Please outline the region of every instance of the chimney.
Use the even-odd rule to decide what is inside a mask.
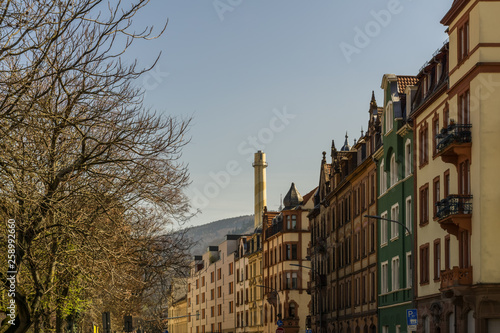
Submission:
[[[256,228],[262,225],[262,216],[264,208],[267,204],[266,185],[266,170],[265,170],[267,166],[265,153],[259,150],[258,152],[254,154],[254,161],[253,165],[254,169],[255,194],[254,203],[254,227]]]

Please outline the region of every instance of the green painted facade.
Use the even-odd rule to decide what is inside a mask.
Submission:
[[[392,220],[397,220],[413,232],[412,222],[413,218],[414,188],[412,164],[413,154],[413,133],[411,127],[407,124],[406,115],[405,95],[400,91],[405,88],[398,86],[398,78],[393,75],[386,75],[383,80],[384,96],[384,111],[382,119],[383,145],[377,156],[378,197],[377,210],[377,215]],[[394,222],[378,220],[378,289],[379,333],[408,332],[406,317],[406,309],[413,309],[412,302],[413,297],[412,280],[413,258],[412,254],[413,240],[413,233],[408,233],[406,228]]]

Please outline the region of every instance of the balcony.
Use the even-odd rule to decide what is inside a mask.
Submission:
[[[439,140],[437,144],[437,156],[440,156],[445,163],[452,163],[456,165],[459,157],[461,155],[470,157],[470,151],[472,138],[471,135],[471,124],[458,124],[452,123],[447,128],[443,128],[440,133],[435,137]]]
[[[449,233],[457,236],[459,229],[464,229],[471,232],[472,199],[472,195],[451,195],[436,203],[436,215],[441,226],[445,230]]]
[[[472,274],[473,272],[472,267],[462,268],[456,266],[451,269],[448,269],[441,271],[441,284],[440,289],[445,290],[451,288],[462,286],[471,286],[473,281],[472,278]]]

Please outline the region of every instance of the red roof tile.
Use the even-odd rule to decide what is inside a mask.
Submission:
[[[398,89],[398,93],[400,94],[404,94],[405,92],[406,86],[410,85],[415,85],[419,82],[418,81],[417,77],[413,76],[397,76]]]

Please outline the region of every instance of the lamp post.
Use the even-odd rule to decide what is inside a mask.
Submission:
[[[277,290],[271,287],[266,286],[262,285],[257,285],[255,286],[259,287],[272,290],[276,295],[277,299],[276,310],[276,316],[278,319],[282,319],[281,311],[280,307],[280,303],[279,294]],[[278,312],[279,310],[279,314]]]
[[[410,248],[411,260],[409,264],[411,272],[411,282],[412,280],[411,289],[412,289],[411,294],[411,300],[412,308],[414,308],[415,304],[415,290],[414,283],[415,285],[414,272],[414,268],[413,270],[414,264],[413,265],[414,257],[414,246],[412,233],[406,225],[398,221],[379,216],[375,215],[364,215],[364,217],[377,219],[378,220],[383,220],[388,221],[392,223],[395,223],[403,227],[408,233],[410,240]],[[403,238],[403,255],[404,253],[404,236]]]
[[[311,267],[298,264],[290,264],[290,266],[293,266],[305,268],[310,270],[313,271],[314,275],[319,277],[320,281],[320,287],[323,283],[322,274],[318,273],[316,270]],[[319,310],[320,323],[319,327],[320,329],[320,333],[322,333],[322,298],[319,302],[318,310]]]

